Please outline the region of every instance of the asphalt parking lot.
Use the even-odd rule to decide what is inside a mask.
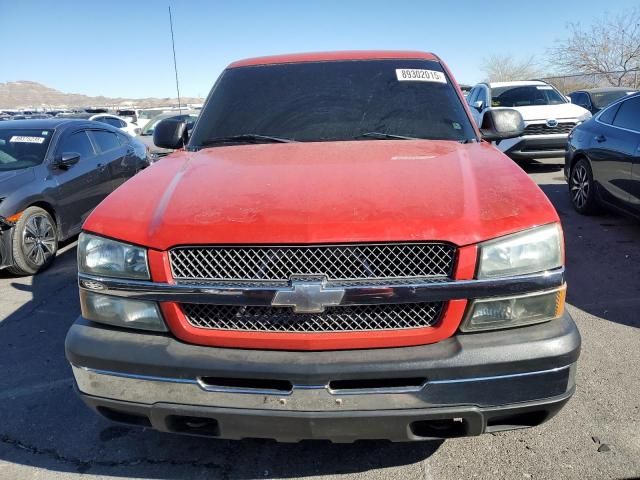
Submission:
[[[471,438],[413,444],[363,443],[340,445],[318,442],[283,444],[258,440],[235,442],[176,436],[113,424],[94,415],[74,395],[71,371],[63,355],[65,333],[79,312],[76,282],[75,244],[66,245],[53,268],[34,278],[16,278],[0,273],[0,479],[125,478],[177,479],[350,478],[438,479],[483,478],[501,479],[640,478],[640,222],[612,214],[595,217],[580,217],[569,204],[560,163],[550,160],[526,168],[553,202],[562,219],[567,245],[568,307],[583,334],[583,351],[579,365],[576,396],[558,416],[542,427]]]

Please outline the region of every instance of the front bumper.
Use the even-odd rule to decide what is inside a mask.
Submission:
[[[12,245],[13,231],[13,225],[7,222],[5,223],[0,217],[0,269],[2,269],[12,265],[13,263]]]
[[[434,344],[414,347],[362,350],[302,352],[228,349],[185,344],[170,336],[121,330],[97,325],[80,318],[72,327],[67,337],[66,352],[73,369],[79,392],[87,404],[112,420],[148,426],[165,431],[234,439],[252,437],[292,441],[315,438],[346,442],[362,439],[384,439],[406,441],[469,435],[537,425],[550,418],[564,405],[574,391],[575,363],[579,355],[580,335],[571,318],[566,313],[560,320],[511,330],[458,335]]]
[[[560,157],[564,158],[567,146],[568,134],[554,134],[552,135],[533,135],[521,137],[517,143],[507,149],[504,153],[511,158],[515,160],[530,160],[540,158],[553,158]]]

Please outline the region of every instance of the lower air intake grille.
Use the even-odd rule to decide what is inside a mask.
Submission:
[[[433,326],[439,321],[444,305],[443,301],[431,303],[392,304],[328,307],[321,313],[294,313],[290,307],[231,306],[204,304],[182,304],[181,306],[188,322],[196,328],[242,331],[275,332],[345,332],[391,330],[417,328]]]

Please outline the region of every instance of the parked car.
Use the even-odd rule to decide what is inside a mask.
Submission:
[[[634,94],[638,90],[622,87],[607,87],[605,88],[598,88],[575,91],[569,94],[571,102],[588,110],[593,114],[595,114],[613,102],[625,96]]]
[[[574,130],[570,135],[565,164],[565,177],[568,182],[572,204],[577,211],[584,214],[596,213],[603,206],[612,207],[640,217],[640,93],[620,99]]]
[[[496,143],[496,146],[512,159],[526,161],[538,158],[547,158],[564,157],[568,134],[576,125],[590,118],[591,114],[585,109],[572,103],[549,83],[537,81],[523,81],[480,83],[473,88],[467,97],[471,112],[477,124],[481,126],[485,112],[500,108],[514,108],[522,114],[525,122],[525,129],[521,136]]]
[[[145,146],[128,135],[108,125],[80,120],[52,119],[0,122],[0,268],[8,268],[12,273],[22,275],[33,274],[48,267],[54,259],[59,242],[77,234],[83,222],[94,207],[112,191],[148,164]]]
[[[541,424],[559,411],[572,395],[581,336],[564,307],[565,284],[563,242],[558,215],[544,193],[519,167],[486,141],[521,136],[523,117],[513,108],[486,111],[481,132],[476,128],[453,77],[438,57],[429,53],[384,51],[305,54],[250,59],[230,64],[215,85],[188,141],[187,151],[175,152],[129,181],[100,204],[84,224],[78,247],[81,316],[68,331],[66,350],[82,399],[99,413],[112,420],[171,432],[226,438],[260,437],[288,441],[317,438],[348,442],[358,439],[420,440],[480,434]],[[168,149],[181,148],[187,124],[170,117],[154,127],[155,144]]]
[[[106,114],[97,114],[89,117],[89,120],[104,123],[110,125],[123,131],[127,133],[132,136],[136,136],[140,134],[142,130],[139,126],[126,120],[114,115]]]
[[[52,116],[48,114],[32,113],[33,114],[24,115],[20,114],[12,116],[10,119],[13,120],[26,120],[41,119],[45,119],[52,118]]]
[[[173,118],[180,121],[185,121],[189,131],[193,128],[200,112],[198,111],[185,111],[181,114],[175,112],[160,114],[153,118],[142,130],[140,134],[139,140],[147,146],[149,150],[149,155],[152,162],[156,161],[161,158],[174,151],[175,150],[158,147],[154,144],[153,139],[154,131],[159,122],[168,118]]]

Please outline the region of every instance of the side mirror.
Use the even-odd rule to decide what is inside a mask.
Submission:
[[[161,121],[154,127],[153,140],[155,145],[162,148],[177,150],[184,147],[188,141],[187,126],[185,121],[172,118],[168,118]]]
[[[74,165],[78,163],[80,159],[80,153],[71,152],[69,153],[64,153],[59,156],[55,159],[54,165],[59,168],[63,169],[67,169]]]
[[[471,105],[479,112],[480,112],[483,110],[484,106],[484,102],[480,100],[476,101]]]
[[[481,134],[483,139],[489,141],[493,141],[517,137],[521,136],[524,131],[524,121],[521,114],[517,110],[508,108],[499,108],[497,109],[491,109],[485,112],[480,129]]]

